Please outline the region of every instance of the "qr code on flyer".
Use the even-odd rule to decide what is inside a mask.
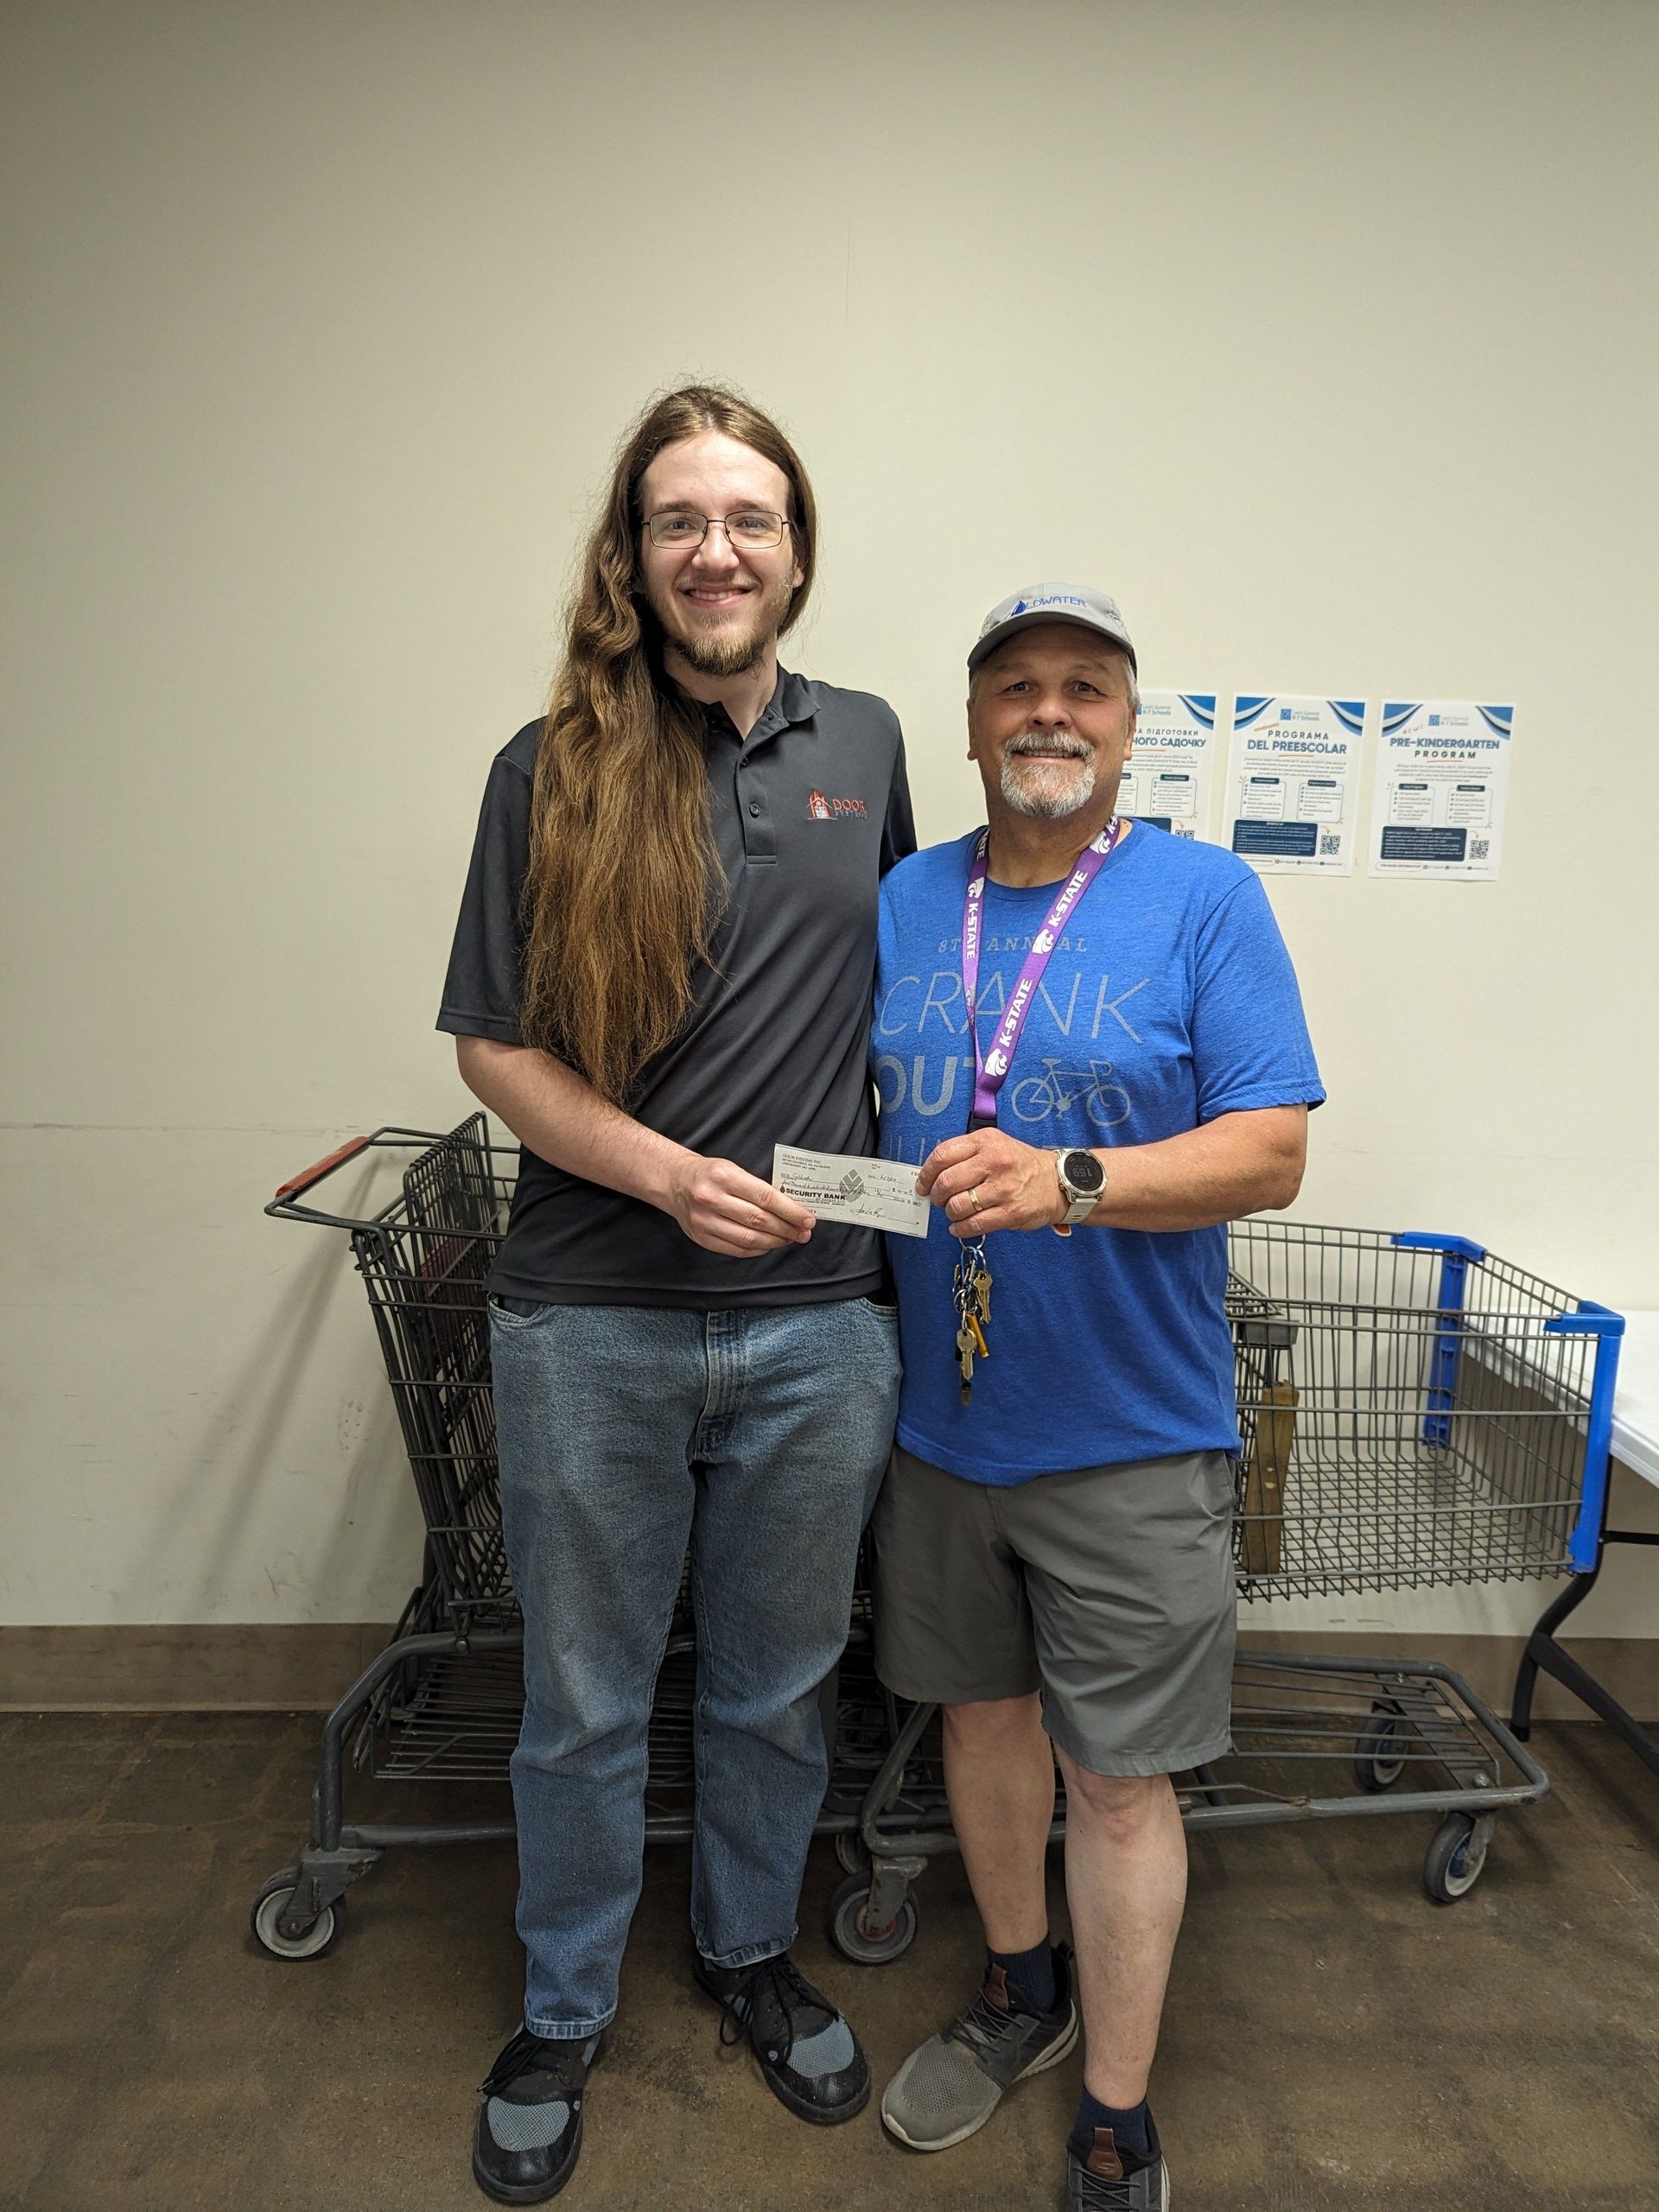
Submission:
[[[1337,857],[1341,854],[1341,832],[1321,832],[1319,842],[1319,857]]]
[[[1490,850],[1490,839],[1484,837],[1476,837],[1471,839],[1469,856],[1471,862],[1483,861],[1488,858]]]

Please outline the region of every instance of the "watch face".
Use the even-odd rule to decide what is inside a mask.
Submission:
[[[1078,1149],[1065,1153],[1060,1164],[1062,1172],[1068,1184],[1080,1194],[1097,1193],[1103,1186],[1105,1178],[1103,1165],[1090,1151]]]

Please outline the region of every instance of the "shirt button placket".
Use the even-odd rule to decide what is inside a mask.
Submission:
[[[745,760],[738,766],[738,785],[746,856],[751,864],[774,864],[777,855],[774,826],[766,798],[766,786],[756,766]]]

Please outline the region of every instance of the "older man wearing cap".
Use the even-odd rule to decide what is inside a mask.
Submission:
[[[877,1663],[894,1693],[944,1706],[946,1787],[989,1953],[982,1986],[950,2023],[905,2061],[882,2100],[887,2129],[915,2150],[945,2150],[982,2126],[1011,2085],[1060,2062],[1085,2032],[1083,2094],[1066,2149],[1067,2206],[1163,2212],[1168,2184],[1146,2089],[1186,1885],[1184,1832],[1170,1779],[1228,1749],[1235,1603],[1230,1528],[1238,1436],[1224,1297],[1227,1221],[1293,1201],[1303,1173],[1307,1109],[1323,1097],[1292,969],[1260,882],[1232,854],[1117,817],[1115,801],[1138,715],[1135,652],[1116,603],[1091,588],[1036,584],[992,611],[969,658],[968,752],[983,783],[988,827],[901,862],[883,884],[873,1046],[884,1156],[913,1161],[941,1219],[925,1241],[892,1239],[906,1370],[893,1460],[878,1510]],[[1066,1883],[1075,1953],[1050,1942],[1044,1872],[1058,1763],[1067,1788]]]

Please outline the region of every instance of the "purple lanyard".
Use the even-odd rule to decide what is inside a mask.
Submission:
[[[965,893],[961,934],[962,970],[969,1027],[975,1054],[976,1077],[969,1129],[995,1122],[998,1095],[1008,1072],[1035,995],[1066,919],[1111,854],[1128,824],[1116,815],[1083,851],[1075,868],[1051,906],[1023,964],[988,1052],[981,1057],[976,1021],[981,933],[988,866],[988,829],[980,831]]]

